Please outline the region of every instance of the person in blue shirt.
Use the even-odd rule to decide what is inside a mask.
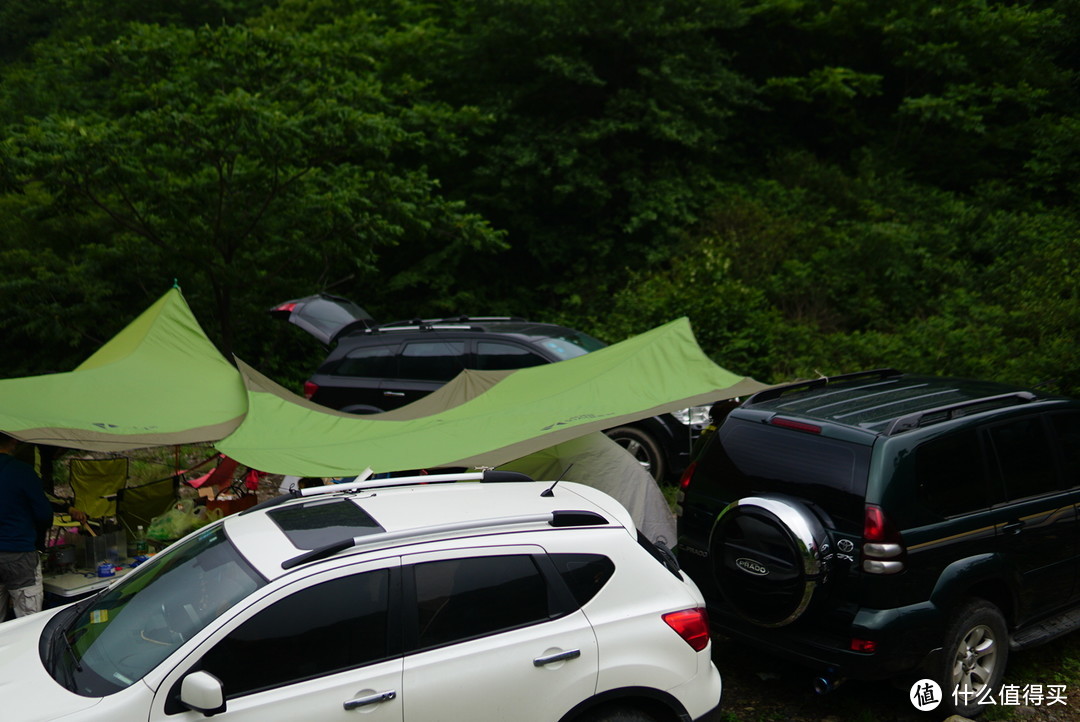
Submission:
[[[44,598],[40,558],[36,547],[42,531],[52,524],[53,510],[44,492],[43,483],[33,468],[12,456],[19,441],[0,431],[0,622],[6,618],[10,599],[16,618],[41,611]]]

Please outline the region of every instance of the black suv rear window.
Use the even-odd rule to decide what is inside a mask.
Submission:
[[[871,447],[798,431],[782,429],[754,422],[744,422],[729,418],[718,432],[718,449],[714,450],[715,462],[720,466],[713,473],[723,487],[729,502],[751,494],[767,492],[790,494],[819,504],[830,511],[836,523],[861,532]]]

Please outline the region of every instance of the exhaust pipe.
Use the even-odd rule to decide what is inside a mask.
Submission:
[[[818,695],[824,695],[833,691],[846,681],[844,678],[836,677],[831,674],[825,674],[814,679],[812,684],[814,692]]]

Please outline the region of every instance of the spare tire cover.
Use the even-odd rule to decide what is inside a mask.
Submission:
[[[711,534],[709,546],[711,567],[721,594],[736,613],[752,623],[767,627],[780,627],[794,622],[807,609],[816,590],[826,581],[830,554],[829,537],[822,523],[801,502],[780,497],[759,496],[744,498],[730,504],[718,515]]]

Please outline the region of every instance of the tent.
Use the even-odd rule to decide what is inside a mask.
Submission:
[[[703,353],[694,339],[688,319],[683,318],[622,342],[570,360],[508,372],[500,378],[471,373],[463,383],[492,382],[486,390],[435,413],[417,417],[356,416],[332,412],[296,396],[242,362],[238,362],[247,389],[249,414],[234,432],[216,444],[218,450],[248,466],[285,475],[324,477],[352,476],[368,468],[381,472],[451,466],[495,466],[595,431],[683,408],[752,393],[767,386],[721,369]]]
[[[499,469],[524,473],[536,479],[573,481],[599,489],[616,499],[629,511],[637,529],[654,542],[660,541],[673,548],[676,541],[676,522],[668,504],[656,482],[632,455],[602,433],[595,432],[534,453],[503,465]]]
[[[72,372],[0,380],[0,429],[26,442],[99,451],[121,451],[144,447],[220,440],[238,427],[248,407],[244,387],[238,371],[211,343],[192,314],[178,288],[174,287]]]

